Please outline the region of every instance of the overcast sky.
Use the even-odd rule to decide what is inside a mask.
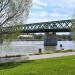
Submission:
[[[74,13],[75,5],[74,7],[75,3],[75,0],[33,0],[33,2],[29,17],[27,23],[32,23],[41,22],[45,22],[54,20],[58,20],[71,19]]]

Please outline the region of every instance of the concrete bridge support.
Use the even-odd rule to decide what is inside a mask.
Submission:
[[[49,32],[45,33],[44,44],[44,46],[56,46],[57,45],[57,41],[56,34],[55,32],[50,33]]]

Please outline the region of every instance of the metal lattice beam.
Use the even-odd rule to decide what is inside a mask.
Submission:
[[[43,32],[70,32],[71,30],[72,24],[72,20],[62,20],[60,21],[55,21],[47,22],[35,23],[22,25],[15,26],[7,27],[3,27],[2,30],[3,33],[9,33],[13,31],[18,31],[18,30],[23,33],[30,33]]]

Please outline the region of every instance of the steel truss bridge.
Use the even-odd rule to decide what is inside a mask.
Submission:
[[[6,27],[2,27],[1,29],[1,33],[10,33],[14,31],[14,32],[19,31],[22,33],[35,33],[48,32],[70,32],[71,31],[72,23],[73,25],[72,20],[61,20],[59,21],[55,21],[45,22],[35,23],[22,25],[12,26]]]

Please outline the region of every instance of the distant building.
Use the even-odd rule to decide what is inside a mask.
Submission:
[[[33,37],[33,35],[20,35],[19,34],[18,39],[32,39]]]

